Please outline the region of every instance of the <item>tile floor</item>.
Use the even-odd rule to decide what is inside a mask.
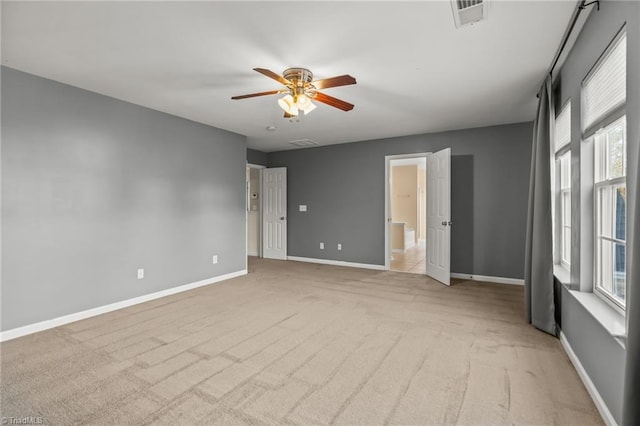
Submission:
[[[406,250],[404,254],[400,253],[393,253],[391,264],[391,270],[399,272],[406,272],[420,274],[424,274],[426,271],[426,241],[418,241],[420,242],[413,247]]]

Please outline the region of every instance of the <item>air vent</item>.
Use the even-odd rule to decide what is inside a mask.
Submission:
[[[488,7],[487,0],[452,0],[452,5],[455,24],[457,28],[459,28],[477,23],[487,19],[488,17]]]
[[[306,147],[315,146],[319,145],[314,141],[309,139],[301,139],[303,140],[299,140],[288,142],[291,144],[298,147]]]

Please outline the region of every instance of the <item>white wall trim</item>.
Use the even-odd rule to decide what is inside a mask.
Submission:
[[[366,264],[333,260],[291,256],[287,256],[287,260],[311,263],[324,264],[330,265],[351,267],[378,270],[386,270],[385,265]],[[451,273],[451,278],[463,279],[477,281],[514,285],[524,285],[524,280],[511,278],[477,275],[457,273]]]
[[[385,270],[385,266],[381,265],[358,263],[341,261],[335,260],[321,259],[302,257],[292,256],[288,256],[286,260],[294,261],[312,263],[332,265],[337,266],[341,266],[358,268],[378,270]]]
[[[489,276],[469,274],[459,273],[450,273],[451,278],[470,280],[477,281],[496,283],[502,284],[517,285],[524,285],[524,279],[518,279],[502,277]]]
[[[247,274],[247,269],[246,269],[214,277],[148,294],[102,306],[40,322],[0,332],[0,342],[6,341],[63,325],[120,309],[152,300],[204,286],[216,283]]]
[[[564,333],[561,330],[559,337],[563,348],[574,366],[578,374],[586,388],[600,414],[607,425],[612,426],[618,425],[608,408],[583,366],[570,345]]]

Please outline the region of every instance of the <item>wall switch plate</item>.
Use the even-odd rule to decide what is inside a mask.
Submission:
[[[323,250],[324,250],[324,243],[322,242],[320,242],[320,249]]]
[[[305,205],[299,205],[299,211],[302,212],[306,212],[307,210],[307,206]]]
[[[342,244],[339,243],[337,246],[338,251],[339,250],[342,250]]]
[[[143,268],[139,268],[138,270],[137,268],[137,279],[143,279],[144,277],[144,270]]]
[[[216,255],[212,256],[212,262],[213,264],[217,264],[218,262],[218,257],[219,256]]]

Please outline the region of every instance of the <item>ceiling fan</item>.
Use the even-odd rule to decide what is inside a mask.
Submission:
[[[284,71],[282,76],[272,71],[262,68],[254,68],[254,70],[285,85],[282,89],[237,96],[230,98],[235,100],[275,94],[286,94],[277,101],[279,105],[284,111],[284,117],[289,118],[297,116],[301,110],[306,115],[316,108],[312,100],[326,104],[344,111],[349,111],[353,109],[354,105],[323,93],[319,91],[328,88],[356,84],[356,79],[348,74],[313,81],[313,73],[305,68],[289,68]]]

